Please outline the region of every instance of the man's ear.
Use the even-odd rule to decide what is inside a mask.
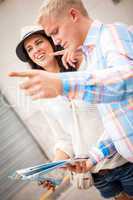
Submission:
[[[76,9],[74,8],[70,8],[69,10],[69,14],[72,20],[75,22],[79,19],[80,12]]]

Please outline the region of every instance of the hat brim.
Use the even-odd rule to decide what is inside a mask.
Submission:
[[[19,43],[16,48],[16,54],[21,61],[26,62],[27,62],[28,58],[27,52],[26,51],[24,47],[24,43],[26,39],[35,34],[39,34],[37,33],[41,34],[45,34],[44,31],[45,30],[37,30],[39,31],[35,31],[31,32],[24,37]]]

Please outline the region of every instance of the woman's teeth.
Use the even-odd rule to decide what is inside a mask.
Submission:
[[[44,59],[45,57],[45,55],[40,55],[36,58],[39,59]]]

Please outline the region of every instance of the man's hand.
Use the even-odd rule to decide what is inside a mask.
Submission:
[[[50,98],[55,97],[61,94],[62,92],[62,87],[61,80],[59,79],[57,74],[53,73],[46,72],[41,70],[28,70],[30,71],[18,72],[13,72],[9,73],[9,76],[14,77],[26,77],[29,79],[20,85],[21,90],[22,89],[25,90],[26,94],[32,97],[33,100],[44,98]]]
[[[77,162],[79,161],[75,162],[76,163],[72,165],[68,164],[66,167],[66,169],[67,169],[72,172],[79,173],[85,173],[89,171],[90,171],[90,170],[93,166],[93,164],[89,158],[88,160],[84,161],[80,162],[82,161]]]

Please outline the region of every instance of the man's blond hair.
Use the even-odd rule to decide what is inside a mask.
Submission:
[[[86,9],[83,4],[82,0],[44,0],[44,1],[39,11],[39,14],[37,18],[37,23],[41,23],[43,17],[51,17],[49,16],[55,17],[59,17],[64,14],[65,16],[65,11],[70,8],[75,8],[79,10],[83,16],[88,16],[87,10]]]

